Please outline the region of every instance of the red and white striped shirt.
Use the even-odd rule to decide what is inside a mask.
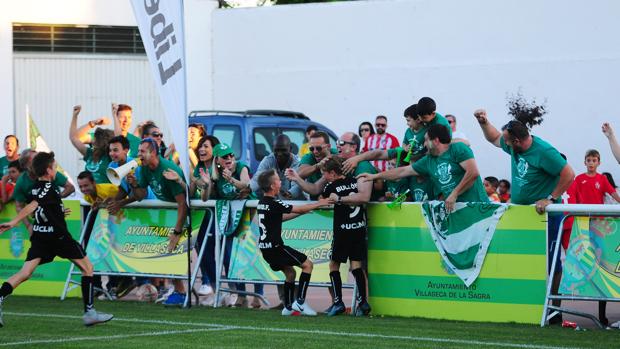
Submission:
[[[399,142],[396,137],[386,132],[382,135],[376,134],[370,135],[366,141],[364,148],[369,151],[378,149],[385,150],[395,148],[399,146]],[[371,162],[376,169],[380,172],[387,170],[387,160],[375,160]]]

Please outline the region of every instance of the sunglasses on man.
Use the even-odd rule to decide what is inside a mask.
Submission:
[[[309,146],[309,148],[308,148],[310,152],[315,152],[313,151],[321,152],[323,150],[323,146]]]
[[[355,143],[350,141],[338,140],[336,145],[343,146],[346,144],[353,145],[357,143]]]

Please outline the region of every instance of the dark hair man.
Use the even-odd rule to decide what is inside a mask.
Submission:
[[[364,148],[370,151],[379,149],[384,150],[395,148],[399,146],[399,142],[396,137],[386,131],[388,126],[387,117],[383,115],[378,115],[375,120],[375,125],[376,133],[371,135],[367,138],[366,143]],[[387,161],[383,160],[376,160],[371,163],[379,172],[387,170]]]

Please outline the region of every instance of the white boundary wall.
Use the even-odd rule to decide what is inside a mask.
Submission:
[[[603,159],[602,171],[610,171],[619,179],[620,171],[600,130],[603,121],[611,121],[620,135],[620,112],[617,107],[620,72],[620,2],[612,0],[589,1],[481,0],[394,0],[390,1],[364,1],[215,11],[213,20],[214,58],[214,106],[221,109],[258,108],[281,108],[301,111],[333,128],[336,132],[355,131],[360,122],[382,113],[389,117],[389,130],[402,139],[406,127],[402,115],[404,108],[423,96],[432,96],[438,103],[438,112],[456,114],[461,129],[471,138],[482,176],[494,175],[509,178],[509,157],[486,142],[472,115],[474,108],[486,107],[494,124],[499,127],[508,121],[505,95],[521,88],[525,96],[548,100],[549,113],[545,122],[533,132],[552,143],[567,156],[577,173],[584,171],[583,155],[588,148],[600,149]]]
[[[583,171],[582,158],[587,147],[600,149],[603,159],[602,171],[610,171],[619,179],[620,171],[613,161],[606,141],[600,132],[602,122],[611,121],[620,134],[620,118],[616,106],[617,83],[620,79],[620,2],[612,0],[579,1],[489,0],[405,0],[363,1],[238,9],[214,10],[216,2],[209,0],[185,0],[188,64],[189,109],[226,109],[279,108],[301,111],[339,132],[356,129],[360,121],[373,119],[376,114],[386,114],[390,119],[389,130],[401,139],[405,129],[402,113],[404,108],[426,94],[436,99],[439,112],[456,114],[461,129],[471,140],[482,174],[509,177],[509,158],[485,142],[471,114],[475,108],[486,107],[497,127],[508,121],[504,97],[520,88],[527,97],[547,98],[550,112],[545,123],[533,131],[567,154],[577,173]],[[0,73],[4,78],[13,74],[11,31],[12,22],[119,25],[136,25],[127,0],[23,0],[3,3],[0,13]],[[16,118],[23,117],[14,113],[13,79],[5,79],[0,82],[0,135],[13,132]]]

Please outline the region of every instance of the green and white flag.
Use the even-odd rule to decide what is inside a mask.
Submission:
[[[434,242],[445,263],[464,283],[468,287],[475,281],[481,270],[486,253],[494,234],[496,226],[503,214],[508,208],[508,204],[482,203],[466,203],[456,202],[454,211],[447,214],[444,201],[432,201],[421,204],[422,212]]]
[[[226,236],[233,234],[236,230],[242,216],[244,207],[247,200],[216,200],[216,228],[219,233]]]

